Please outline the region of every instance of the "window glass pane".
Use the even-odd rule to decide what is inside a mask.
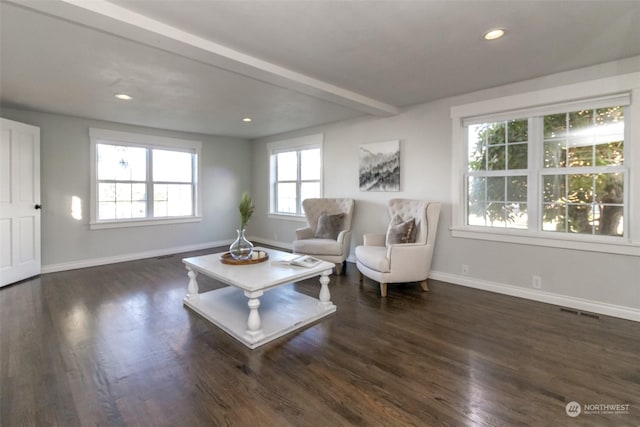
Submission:
[[[467,221],[469,225],[530,229],[535,225],[546,231],[566,233],[623,236],[625,199],[624,136],[624,107],[615,106],[606,108],[582,110],[529,118],[468,126],[468,144],[467,161],[468,169],[474,176],[467,177]],[[536,210],[541,210],[542,216],[538,224],[528,224],[529,190],[531,184],[540,197],[540,206],[531,206]],[[529,164],[529,144],[533,144],[534,150],[542,155],[541,163],[537,155],[532,157],[536,163]],[[537,131],[529,134],[528,123],[541,127],[542,135]],[[564,173],[555,170],[553,174],[543,173],[546,169],[564,169]],[[529,141],[529,136],[535,136],[539,140]],[[527,180],[532,176],[533,182]]]
[[[572,174],[568,176],[568,201],[571,203],[590,203],[593,201],[594,189],[594,180],[593,175],[587,174]]]
[[[118,183],[115,185],[116,189],[116,201],[131,201],[132,199],[132,184],[126,183]]]
[[[115,219],[115,202],[100,202],[98,205],[98,219],[101,220]]]
[[[154,184],[154,208],[153,217],[159,217],[188,216],[193,215],[193,188],[191,184]]]
[[[507,178],[507,200],[511,202],[527,202],[527,176],[512,176]]]
[[[567,206],[568,233],[587,234],[593,234],[593,212],[592,205],[588,204],[571,204]]]
[[[512,176],[508,177],[468,177],[468,207],[467,224],[472,225],[478,225],[496,227],[517,228],[524,229],[528,228],[527,202],[527,176]],[[504,198],[507,191],[509,199]]]
[[[489,223],[488,225],[494,227],[504,227],[506,218],[505,211],[505,202],[493,202],[488,202],[486,209],[486,216]]]
[[[469,203],[468,208],[468,224],[471,225],[487,226],[488,224],[486,216],[486,203],[484,202],[475,201]]]
[[[596,177],[596,190],[595,199],[597,203],[624,204],[624,177],[622,173],[610,173],[606,174],[598,174]]]
[[[190,144],[176,141],[176,146],[158,149],[150,146],[131,134],[131,143],[123,142],[96,143],[96,174],[97,182],[91,181],[96,187],[95,220],[126,220],[134,218],[146,218],[152,216],[178,216],[193,216],[195,212],[195,166],[197,159],[196,154],[198,143]],[[153,181],[160,180],[167,185],[159,189],[153,187]],[[162,192],[160,200],[155,200],[158,191]],[[192,152],[182,151],[183,146]]]
[[[131,217],[134,218],[142,218],[146,217],[146,202],[139,202],[141,201],[135,202],[135,201],[131,203]]]
[[[192,167],[193,156],[191,153],[172,151],[154,149],[152,152],[153,158],[153,181],[191,183],[193,174]]]
[[[320,178],[321,163],[320,154],[320,149],[311,149],[309,150],[304,150],[300,152],[301,170],[301,180],[319,180]]]
[[[470,202],[486,201],[486,177],[469,177],[468,182],[468,198]]]
[[[564,138],[566,135],[567,121],[567,117],[566,113],[557,114],[544,116],[544,138],[547,139]]]
[[[471,171],[478,171],[486,169],[486,133],[485,129],[486,125],[475,125],[468,128],[468,169]]]
[[[617,125],[622,124],[624,129],[624,112],[623,107],[619,106],[615,106],[613,107],[601,108],[595,110],[595,121],[596,125],[601,126],[605,126],[611,124],[615,124]]]
[[[544,202],[558,202],[566,199],[566,188],[565,181],[566,175],[544,175],[543,178],[543,198]]]
[[[293,151],[291,152],[278,153],[276,156],[276,161],[277,167],[276,171],[277,175],[277,181],[293,181],[297,180],[297,152]]]
[[[553,175],[543,176],[543,189],[543,221],[542,228],[546,231],[556,231],[583,234],[595,234],[615,236],[623,236],[624,184],[624,175],[620,173],[609,173],[605,174],[587,174]],[[569,187],[565,196],[565,179]],[[565,210],[565,201],[569,202]]]
[[[623,236],[624,192],[624,175],[621,173],[609,173],[607,174],[600,174],[595,177],[596,182],[595,185],[596,190],[595,199],[598,204],[596,207],[596,211],[599,215],[596,227],[596,232],[601,235],[618,236]]]
[[[556,140],[544,141],[544,168],[557,168],[566,166],[566,148],[562,141]]]
[[[296,183],[277,183],[277,190],[276,211],[283,213],[297,213],[296,192]]]
[[[97,170],[98,178],[103,180],[107,179],[114,180],[117,172],[117,167],[119,167],[117,156],[115,150],[115,146],[102,144],[96,144],[97,166]]]
[[[320,198],[320,182],[305,182],[301,184],[301,201],[310,198]]]
[[[111,201],[115,202],[115,183],[101,183],[97,186],[99,187],[98,192],[98,201],[101,202]]]
[[[167,201],[168,199],[168,184],[154,184],[153,189],[154,187],[154,201]]]
[[[563,203],[545,203],[543,206],[543,222],[542,226],[543,230],[548,231],[566,232],[566,205]]]
[[[624,162],[624,141],[617,141],[604,144],[600,144],[595,147],[596,162],[596,166],[617,165],[622,165]]]
[[[593,110],[582,110],[575,112],[570,112],[568,115],[568,119],[569,131],[572,136],[580,132],[582,128],[588,128],[592,127],[593,121]]]
[[[146,149],[138,147],[131,147],[103,144],[96,144],[98,179],[105,180],[145,181],[146,177]]]
[[[169,184],[167,190],[168,199],[167,202],[167,212],[168,216],[188,216],[193,214],[192,191],[192,186],[189,184]]]
[[[505,201],[505,177],[487,177],[487,201]]]
[[[596,209],[599,213],[596,230],[597,234],[612,236],[623,236],[623,206],[603,204],[604,205],[596,205]]]
[[[495,123],[491,124],[487,127],[488,136],[487,140],[489,145],[500,145],[505,143],[505,138],[506,128],[504,122]]]
[[[509,228],[524,229],[528,228],[527,203],[508,203],[505,207],[507,218],[506,227]]]
[[[622,165],[624,161],[624,121],[623,108],[618,106],[592,110],[584,110],[562,114],[544,116],[545,137],[544,146],[544,167],[583,167],[613,165]],[[564,152],[566,146],[566,155]]]
[[[528,120],[513,120],[508,122],[507,132],[508,134],[508,143],[521,142],[528,142]]]
[[[167,201],[158,200],[154,200],[154,217],[164,217],[168,216],[168,205]]]
[[[146,193],[146,184],[145,184],[135,183],[137,184],[132,184],[132,189],[131,200],[134,201],[145,201],[147,200]]]
[[[514,144],[508,146],[508,169],[512,170],[519,169],[527,169],[528,159],[527,161],[528,151],[527,144]]]
[[[581,167],[592,166],[593,162],[593,146],[581,146],[577,144],[580,144],[573,139],[569,141],[568,152],[568,166],[573,167]]]
[[[505,170],[505,159],[506,149],[504,145],[499,146],[489,146],[487,150],[488,164],[488,170]]]
[[[132,206],[131,202],[116,202],[115,206],[116,208],[116,219],[121,219],[132,218]]]

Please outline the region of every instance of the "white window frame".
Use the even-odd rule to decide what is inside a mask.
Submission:
[[[451,232],[453,237],[485,240],[521,244],[640,256],[640,71],[628,74],[584,82],[455,106],[451,108],[452,128],[452,191],[453,195]],[[466,129],[469,124],[504,120],[565,112],[576,111],[585,106],[597,106],[600,101],[608,106],[625,97],[631,100],[625,111],[625,237],[582,235],[539,231],[535,225],[527,230],[466,225],[466,188],[467,158]],[[529,191],[529,220],[537,224],[541,202],[538,195]],[[533,138],[530,134],[529,161],[534,156],[542,156],[538,146],[530,143]],[[538,175],[529,175],[529,179],[538,180]]]
[[[324,168],[323,147],[323,134],[314,134],[295,138],[268,143],[267,148],[269,159],[269,208],[268,217],[276,219],[291,219],[301,221],[307,220],[303,212],[289,214],[275,211],[277,194],[276,189],[276,164],[275,155],[283,152],[300,151],[310,149],[320,149],[320,197],[323,197],[323,172]],[[298,174],[297,185],[300,186],[300,174]]]
[[[94,128],[90,128],[90,220],[89,225],[91,230],[110,228],[130,227],[197,222],[202,221],[201,212],[200,165],[202,142],[193,140],[185,140],[173,138]],[[193,215],[176,217],[150,217],[130,219],[120,219],[98,220],[97,215],[98,179],[97,172],[97,144],[103,144],[120,145],[153,149],[170,150],[189,152],[195,154],[194,169],[194,201]],[[152,203],[151,199],[146,203]]]

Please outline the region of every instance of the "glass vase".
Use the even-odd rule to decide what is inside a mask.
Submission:
[[[235,230],[237,231],[237,237],[235,241],[229,246],[229,251],[232,257],[237,260],[246,260],[250,259],[253,248],[253,244],[245,238],[245,228]]]

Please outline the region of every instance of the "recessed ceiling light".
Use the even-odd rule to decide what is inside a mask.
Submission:
[[[243,122],[248,123],[252,122],[252,118],[248,117],[246,117],[242,119]]]
[[[505,34],[505,30],[503,29],[495,29],[488,31],[484,36],[485,40],[493,40],[501,38]]]
[[[117,93],[119,94],[114,94],[114,97],[121,100],[132,100],[133,98],[133,97],[127,94],[123,93]]]

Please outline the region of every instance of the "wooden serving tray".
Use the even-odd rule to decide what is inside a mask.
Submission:
[[[240,260],[234,259],[228,251],[220,256],[220,259],[223,264],[236,265],[248,265],[261,263],[266,261],[270,258],[267,252],[262,251],[265,255],[264,257],[256,259]]]

